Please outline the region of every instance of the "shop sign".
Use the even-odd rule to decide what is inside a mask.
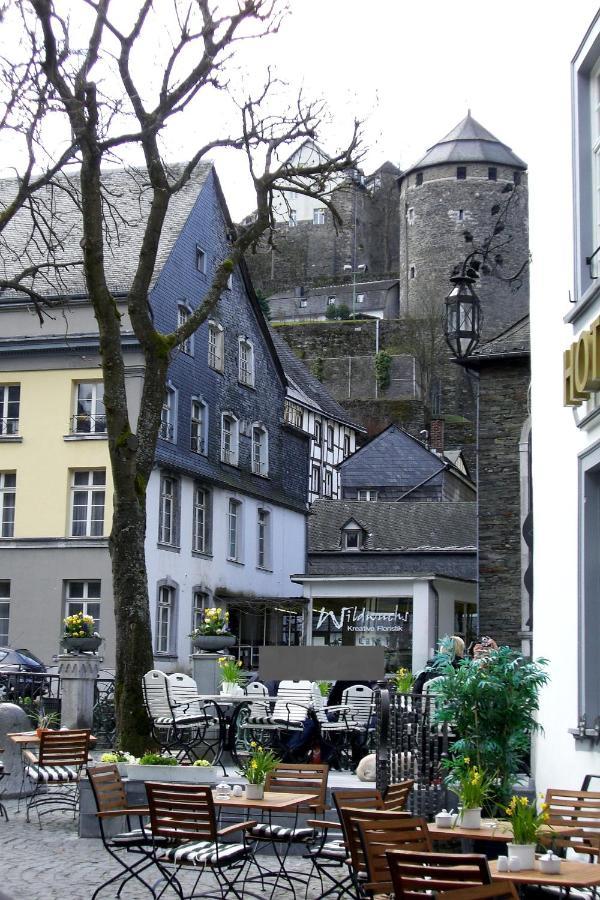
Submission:
[[[589,400],[592,393],[600,389],[600,315],[594,321],[564,353],[564,406],[580,406],[583,401]]]
[[[319,631],[329,619],[336,630],[345,630],[349,632],[403,632],[409,621],[410,611],[373,612],[364,607],[352,607],[344,607],[337,613],[333,610],[322,607],[320,611],[315,611],[319,617],[315,630]]]

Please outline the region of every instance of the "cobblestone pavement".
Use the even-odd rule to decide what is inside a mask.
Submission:
[[[99,839],[79,839],[77,832],[77,825],[68,813],[46,814],[41,830],[33,819],[31,824],[26,824],[24,811],[17,812],[17,802],[9,799],[5,803],[9,816],[9,822],[0,817],[0,900],[90,900],[96,888],[121,869],[110,857]],[[131,881],[121,892],[121,900],[151,900],[151,893]],[[308,873],[309,864],[300,857],[289,857],[286,867],[287,872]],[[116,897],[117,886],[102,890],[97,900],[111,900]],[[293,900],[291,891],[277,888],[272,900]],[[307,900],[317,897],[321,891],[318,879],[312,879]],[[194,880],[191,874],[185,873],[181,879],[186,895],[191,891]],[[254,897],[269,897],[257,884],[253,891]],[[198,887],[195,897],[202,898],[210,888],[207,882],[207,888]],[[172,900],[178,895],[170,888],[164,895],[164,900]],[[304,887],[300,885],[295,894],[300,900],[304,900]],[[265,866],[272,860],[260,854]]]

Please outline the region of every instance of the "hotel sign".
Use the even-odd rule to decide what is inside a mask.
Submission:
[[[600,389],[600,315],[594,321],[564,353],[564,406],[579,406],[585,401],[589,400],[592,393]]]
[[[404,630],[409,620],[410,613],[408,611],[372,612],[364,607],[342,607],[338,614],[333,610],[322,607],[320,611],[314,611],[319,616],[315,631],[319,631],[329,619],[336,630],[345,630],[351,632],[400,632]]]

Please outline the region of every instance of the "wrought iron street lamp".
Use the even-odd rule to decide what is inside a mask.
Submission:
[[[455,275],[450,279],[453,285],[451,290],[445,299],[444,333],[447,342],[457,359],[462,360],[467,358],[473,351],[479,343],[481,330],[481,305],[478,297],[473,287],[476,279],[466,274]]]

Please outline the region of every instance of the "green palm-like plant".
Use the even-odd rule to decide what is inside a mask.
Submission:
[[[545,658],[529,662],[507,647],[503,647],[481,660],[465,660],[455,669],[448,664],[444,669],[444,677],[436,691],[439,702],[436,712],[438,721],[450,723],[458,738],[451,748],[451,757],[468,757],[481,769],[494,775],[494,800],[505,807],[511,795],[515,778],[522,771],[533,733],[540,728],[535,716],[539,707],[539,691],[548,681]]]

